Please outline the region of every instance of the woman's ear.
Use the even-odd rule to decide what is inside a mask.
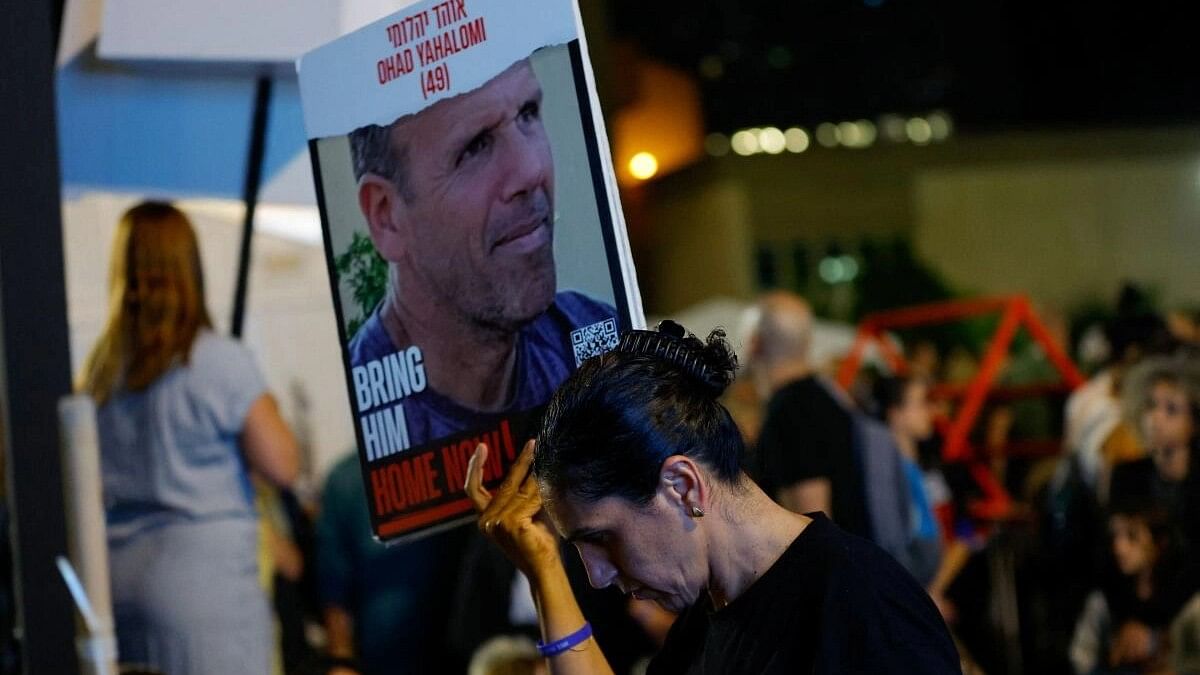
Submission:
[[[668,503],[676,506],[690,517],[697,517],[707,511],[708,503],[708,495],[703,472],[695,461],[685,455],[673,455],[665,459],[660,470],[660,481],[659,490]]]

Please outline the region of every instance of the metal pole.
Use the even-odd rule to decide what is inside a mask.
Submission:
[[[245,212],[239,258],[238,272],[230,331],[233,336],[240,337],[243,331],[251,254],[254,215],[256,211],[265,151],[265,141],[272,86],[272,79],[266,76],[258,78],[243,193]]]
[[[65,11],[65,0],[51,0],[50,5],[50,23],[53,34],[52,50],[51,53],[57,61],[57,54],[61,36],[61,29]]]
[[[6,501],[13,517],[12,546],[22,665],[25,673],[78,674],[78,665],[74,651],[75,617],[69,594],[57,571],[55,559],[67,551],[56,401],[70,391],[70,358],[66,307],[54,91],[54,1],[13,3],[0,23],[0,59],[5,71],[0,83],[0,179],[0,440],[5,456]]]

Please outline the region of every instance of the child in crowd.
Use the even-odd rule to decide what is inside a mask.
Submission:
[[[1168,510],[1149,497],[1124,496],[1111,504],[1109,521],[1112,568],[1101,588],[1091,593],[1077,622],[1070,649],[1070,659],[1076,672],[1082,674],[1123,673],[1197,672],[1200,667],[1200,597],[1191,597],[1177,615],[1172,609],[1178,602],[1176,581],[1185,562],[1181,541],[1176,534]]]

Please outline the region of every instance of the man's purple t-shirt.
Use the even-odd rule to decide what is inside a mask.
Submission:
[[[467,430],[493,427],[512,414],[534,409],[547,403],[552,393],[577,367],[576,350],[572,343],[572,331],[596,327],[589,335],[591,345],[615,346],[618,321],[613,307],[574,291],[565,291],[557,294],[553,303],[544,313],[521,330],[518,339],[516,392],[504,410],[493,412],[480,412],[464,407],[429,387],[404,399],[404,410],[410,442],[414,447]],[[396,347],[382,324],[378,308],[362,325],[348,344],[352,368],[385,357],[409,346]],[[371,411],[359,411],[360,416]]]

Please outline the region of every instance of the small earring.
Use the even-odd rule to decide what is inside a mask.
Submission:
[[[691,506],[691,515],[695,518],[700,518],[705,515],[704,511],[700,508],[696,506]]]

